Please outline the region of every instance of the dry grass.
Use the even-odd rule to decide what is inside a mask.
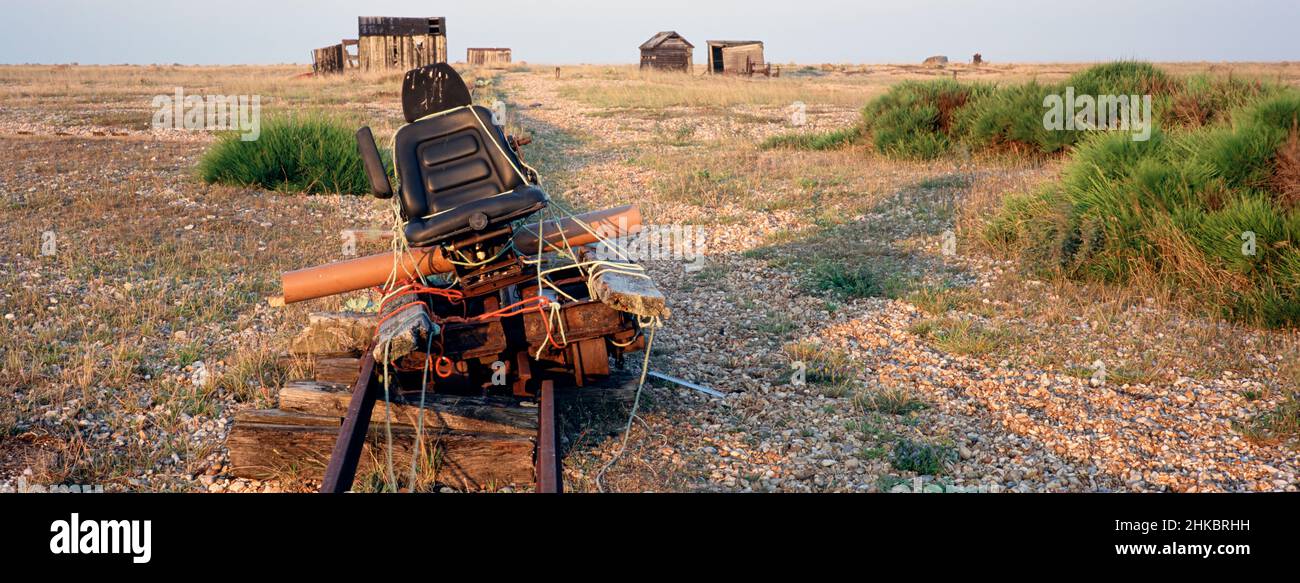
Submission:
[[[978,67],[955,63],[942,69],[915,65],[782,65],[783,76],[776,78],[746,78],[705,75],[698,71],[692,75],[639,70],[636,66],[607,66],[591,65],[562,67],[562,95],[600,108],[641,108],[657,110],[681,107],[732,107],[746,105],[786,106],[798,101],[811,105],[861,107],[871,98],[903,79],[950,78],[956,73],[956,78],[963,81],[993,81],[1001,83],[1016,83],[1031,80],[1052,81],[1062,79],[1089,65],[1085,63],[1051,64],[997,64]],[[1267,63],[1214,64],[1210,63],[1175,63],[1161,66],[1177,74],[1207,73],[1212,75],[1269,78],[1283,83],[1300,84],[1300,71]]]
[[[282,270],[339,259],[336,233],[380,215],[373,200],[325,196],[306,200],[235,188],[203,186],[193,179],[193,167],[206,139],[139,134],[124,137],[54,136],[69,127],[138,128],[152,111],[149,99],[183,85],[188,93],[263,94],[264,115],[280,108],[317,108],[356,115],[384,134],[399,123],[397,75],[296,79],[302,67],[72,67],[0,66],[0,142],[7,155],[0,165],[0,314],[15,314],[0,342],[0,456],[21,458],[2,471],[32,467],[42,481],[97,483],[120,489],[184,489],[221,458],[220,434],[238,408],[270,404],[281,379],[306,371],[285,371],[266,355],[303,323],[307,311],[338,308],[334,299],[272,312],[262,304]],[[563,182],[566,202],[594,208],[637,201],[649,220],[752,227],[765,259],[788,262],[792,272],[817,258],[842,256],[881,263],[909,277],[932,273],[939,233],[950,224],[959,234],[958,254],[987,254],[972,237],[987,205],[1009,190],[1021,190],[1051,176],[1055,168],[1007,159],[944,160],[929,164],[880,159],[861,149],[820,152],[764,152],[758,148],[766,118],[781,119],[791,101],[803,101],[818,111],[853,118],[867,98],[901,79],[948,75],[987,80],[1065,77],[1076,65],[993,66],[981,67],[826,66],[776,79],[730,79],[644,75],[629,67],[564,67],[557,87],[628,131],[589,136],[610,141],[611,156],[597,160],[571,160],[563,131],[542,135],[534,148]],[[1017,358],[1062,371],[1104,355],[1133,378],[1168,378],[1183,374],[1213,376],[1229,370],[1294,388],[1300,377],[1300,342],[1294,333],[1266,333],[1177,315],[1177,294],[1139,295],[1126,289],[1071,282],[1041,283],[1009,270],[978,292],[944,284],[923,287],[908,299],[944,322],[980,318],[985,332],[1016,329]],[[946,349],[999,357],[998,344],[972,328],[954,329]],[[809,349],[797,355],[818,364],[831,387],[855,374],[836,354]],[[1297,81],[1292,67],[1233,65],[1235,74],[1279,75],[1286,84]],[[657,475],[654,481],[626,484],[637,489],[687,488],[685,473]],[[704,126],[720,114],[745,121],[732,133],[710,134]],[[40,233],[52,227],[59,233],[60,253],[39,257]],[[909,408],[905,394],[872,394],[874,409]],[[1173,65],[1174,72],[1228,72],[1222,65]],[[791,332],[790,317],[775,313],[768,323],[779,336]],[[197,360],[213,374],[206,385],[191,382]],[[554,76],[543,67],[520,76]],[[697,132],[680,132],[679,125],[702,126]],[[701,292],[722,294],[700,280]]]
[[[864,79],[812,85],[800,78],[746,78],[731,76],[704,76],[642,71],[620,67],[619,74],[603,75],[594,79],[579,79],[561,86],[561,95],[600,108],[641,108],[658,110],[679,107],[732,107],[742,105],[787,106],[799,101],[809,105],[830,105],[859,107],[873,96],[884,91],[884,86]]]
[[[1273,189],[1278,193],[1278,201],[1283,208],[1295,208],[1300,205],[1300,128],[1293,127],[1283,147],[1278,151],[1276,166],[1272,180]]]

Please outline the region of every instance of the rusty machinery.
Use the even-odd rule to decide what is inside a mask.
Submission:
[[[476,394],[498,393],[538,400],[539,428],[535,461],[538,492],[561,490],[555,431],[554,384],[586,385],[610,374],[610,359],[645,348],[642,326],[661,314],[598,295],[593,278],[607,279],[605,290],[619,280],[637,279],[643,293],[658,294],[640,267],[628,261],[606,261],[599,246],[638,229],[641,215],[631,206],[544,221],[530,220],[551,201],[538,184],[537,173],[524,162],[520,149],[527,140],[507,136],[489,109],[473,104],[466,84],[448,64],[437,64],[407,72],[402,84],[404,124],[395,134],[392,160],[400,186],[395,191],[369,128],[357,131],[358,145],[374,196],[396,199],[404,240],[395,251],[287,273],[281,278],[285,303],[374,287],[384,292],[376,346],[366,352],[359,380],[327,470],[322,491],[346,491],[351,487],[370,415],[380,391],[380,365],[391,364],[391,381],[400,391],[420,387],[431,391]],[[392,351],[394,338],[404,347]]]

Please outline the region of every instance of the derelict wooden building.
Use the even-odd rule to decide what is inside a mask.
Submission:
[[[358,19],[358,58],[361,71],[382,71],[389,70],[404,71],[447,60],[445,17],[367,17],[363,16]]]
[[[674,31],[664,31],[658,33],[640,46],[641,57],[640,68],[649,68],[661,70],[692,72],[692,55],[694,46],[683,37]]]
[[[355,39],[343,39],[341,43],[313,50],[313,74],[336,73],[341,73],[346,69],[358,68],[359,64],[355,48],[359,42]],[[354,47],[352,51],[348,51],[348,47]]]
[[[467,48],[467,64],[472,65],[490,67],[499,67],[511,64],[511,49],[507,48]]]
[[[759,41],[735,41],[711,40],[707,42],[708,52],[708,72],[715,74],[740,74],[749,75],[764,69],[763,43]]]

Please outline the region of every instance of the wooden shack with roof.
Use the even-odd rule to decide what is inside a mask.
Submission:
[[[493,67],[504,67],[510,65],[512,61],[511,49],[507,48],[467,48],[467,64],[472,66]]]
[[[693,64],[693,45],[678,33],[674,31],[664,31],[658,33],[640,46],[641,59],[639,68],[670,71],[692,72]]]
[[[762,41],[744,40],[711,40],[707,42],[708,52],[708,72],[712,74],[728,74],[751,75],[757,72],[762,73],[767,69],[764,60],[764,47]]]

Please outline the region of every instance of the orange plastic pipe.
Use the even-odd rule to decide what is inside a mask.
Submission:
[[[393,269],[394,258],[392,252],[378,254],[282,273],[283,301],[287,304],[378,286],[386,283]],[[629,205],[547,222],[540,227],[546,245],[544,252],[558,250],[565,241],[572,246],[594,243],[600,239],[581,225],[579,220],[602,237],[615,238],[639,231],[642,219],[638,207]],[[401,256],[398,265],[398,279],[410,279],[418,274],[427,276],[453,271],[453,266],[444,255],[442,247],[410,248],[409,253]],[[524,253],[534,252],[539,247],[539,224],[534,223],[518,228],[515,233],[515,247]]]

